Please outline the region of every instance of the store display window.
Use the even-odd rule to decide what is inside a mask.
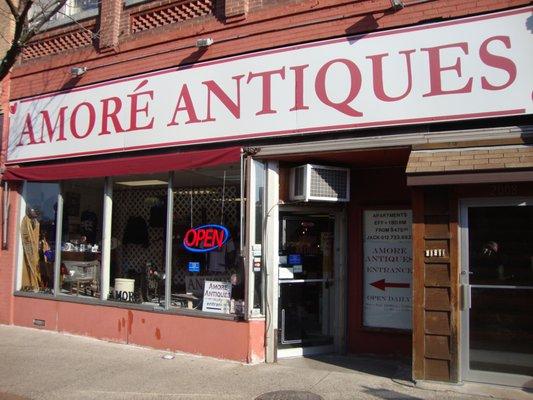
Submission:
[[[113,181],[112,222],[110,250],[110,290],[108,296],[109,301],[128,303],[147,304],[164,307],[165,303],[165,264],[168,172],[164,174],[116,177]]]
[[[62,217],[60,267],[60,294],[65,295],[72,295],[86,297],[100,297],[101,289],[102,246],[101,245],[103,220],[103,205],[104,179],[66,181],[62,183],[63,210]]]
[[[59,184],[53,183],[30,182],[25,187],[25,209],[20,225],[21,255],[22,261],[20,281],[20,290],[29,292],[52,293],[54,285],[54,269],[56,234],[57,210],[57,203],[59,191]]]
[[[243,316],[245,308],[244,263],[241,250],[241,228],[242,208],[240,163],[216,167],[142,175],[129,175],[104,178],[64,181],[60,183],[43,183],[25,182],[27,214],[22,221],[21,235],[24,258],[20,283],[21,290],[90,299],[97,299],[123,305],[131,304],[151,307],[158,310],[186,310],[193,313],[202,312]],[[55,257],[56,246],[59,254]]]
[[[238,165],[175,173],[173,179],[172,271],[171,276],[171,307],[192,309],[215,313],[243,315],[244,311],[244,265],[239,251],[240,237],[240,170]]]

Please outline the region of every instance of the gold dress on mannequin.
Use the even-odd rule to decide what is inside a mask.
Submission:
[[[39,267],[39,245],[40,225],[37,219],[26,215],[23,219],[21,226],[21,236],[24,256],[23,260],[22,283],[22,290],[38,290],[42,286],[42,282]]]

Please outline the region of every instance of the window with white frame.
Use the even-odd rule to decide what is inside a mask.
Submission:
[[[74,297],[78,300],[114,302],[117,306],[131,304],[141,305],[160,310],[186,309],[190,312],[205,312],[241,316],[245,315],[245,266],[241,256],[240,239],[242,214],[241,171],[239,163],[217,167],[164,173],[64,181],[59,183],[26,182],[24,198],[28,212],[21,221],[21,239],[23,251],[20,267],[18,290],[52,295],[59,300]]]
[[[97,14],[100,0],[67,0],[63,7],[54,15],[49,19],[49,23],[55,24],[53,23],[60,21],[68,22],[70,20],[76,20],[88,17]],[[51,2],[48,0],[35,0],[35,1],[30,11],[30,20],[41,14],[46,13],[53,8],[56,2]]]

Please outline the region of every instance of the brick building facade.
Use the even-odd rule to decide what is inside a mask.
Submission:
[[[518,297],[532,299],[529,267],[497,267],[496,277],[474,282],[466,280],[479,260],[472,255],[477,241],[504,244],[506,238],[493,239],[483,221],[482,210],[493,205],[497,217],[484,217],[512,235],[531,237],[531,224],[515,233],[506,217],[519,209],[517,220],[531,218],[533,168],[531,103],[501,110],[489,107],[447,115],[438,113],[449,104],[433,105],[430,114],[416,114],[427,97],[484,89],[486,98],[511,86],[509,97],[530,91],[531,77],[512,85],[523,72],[505,56],[505,48],[531,49],[531,44],[506,42],[505,18],[530,14],[518,33],[531,32],[531,2],[483,0],[472,2],[431,0],[394,2],[387,0],[339,1],[219,0],[102,0],[95,10],[85,11],[84,18],[57,19],[26,47],[11,75],[10,92],[3,91],[2,108],[15,110],[27,103],[61,95],[82,97],[64,102],[65,107],[85,104],[89,116],[86,136],[92,131],[90,90],[156,76],[176,76],[176,111],[188,113],[190,124],[214,120],[208,108],[206,120],[200,120],[178,79],[181,72],[220,64],[240,75],[240,64],[276,54],[289,65],[261,73],[231,76],[236,85],[263,80],[263,103],[256,115],[277,113],[267,106],[281,85],[274,77],[296,80],[287,93],[295,95],[293,109],[309,109],[300,86],[309,65],[289,64],[297,51],[342,43],[365,43],[413,33],[413,41],[401,44],[411,79],[410,55],[425,54],[429,60],[431,90],[408,108],[409,119],[388,118],[387,123],[345,124],[343,119],[300,129],[267,126],[268,135],[240,136],[228,129],[227,137],[189,143],[172,141],[167,145],[128,147],[133,165],[147,162],[145,169],[129,171],[112,163],[125,157],[118,149],[89,151],[82,144],[63,153],[15,155],[25,139],[31,144],[45,143],[44,127],[39,141],[26,119],[10,125],[21,137],[9,143],[9,117],[4,118],[2,160],[12,151],[4,180],[9,190],[3,194],[5,234],[1,257],[1,323],[31,326],[44,324],[46,328],[126,342],[251,362],[276,360],[281,355],[307,354],[307,350],[394,355],[413,358],[413,379],[446,381],[479,380],[525,385],[532,365],[508,365],[492,358],[495,352],[532,354],[531,348],[505,349],[499,342],[528,338],[533,322],[517,306],[514,318],[502,312],[500,318],[513,332],[506,335],[488,323],[484,311],[467,312],[468,302],[482,290],[519,290]],[[157,307],[110,303],[104,289],[113,286],[114,262],[126,269],[125,252],[118,256],[112,244],[105,239],[119,222],[117,209],[111,214],[112,178],[172,171],[173,210],[166,214],[174,224],[157,240],[166,241],[166,273],[179,257],[170,240],[185,223],[178,205],[182,188],[191,191],[190,227],[194,227],[193,217],[212,225],[206,204],[198,215],[193,210],[193,183],[183,183],[181,172],[202,166],[152,168],[150,157],[163,156],[174,149],[206,160],[216,171],[224,198],[229,171],[239,170],[240,213],[237,251],[241,255],[244,272],[236,274],[244,286],[242,298],[232,298],[232,307],[243,302],[245,311],[212,318],[196,310],[170,310],[169,301],[188,299],[172,289],[189,280],[173,273],[174,282],[162,284],[168,296]],[[60,261],[54,261],[55,276],[47,286],[53,294],[23,290],[20,274],[23,248],[19,243],[20,227],[32,182],[62,182],[54,216],[58,235],[80,222],[75,211],[56,212],[60,204],[81,208],[76,180],[102,178],[103,209],[98,210],[102,269],[96,299],[80,299],[82,279],[66,298],[57,292],[66,284]],[[347,202],[295,202],[292,169],[302,164],[323,165],[350,170],[351,195]],[[410,283],[388,281],[404,275],[372,275],[369,271],[390,268],[369,263],[367,256],[381,248],[366,235],[370,224],[393,224],[407,222],[412,236],[380,246],[412,257]],[[347,98],[354,100],[364,84],[366,70],[348,61],[354,54],[334,53],[337,57],[321,66],[314,84],[319,100],[337,111],[343,106],[356,113],[339,94],[318,93],[330,81],[334,63],[346,65],[353,81]],[[414,37],[420,32],[473,25],[493,18],[504,21],[492,36],[450,43],[441,35],[441,47],[429,47]],[[243,110],[240,90],[235,100],[229,86],[219,86],[209,75],[208,96],[216,97],[234,116]],[[319,253],[303,250],[288,239],[293,221],[310,231],[321,227],[317,234]],[[98,100],[95,104],[105,104],[104,123],[120,132],[119,98]],[[201,152],[222,149],[229,145],[243,148],[242,158],[218,163]],[[464,60],[475,55],[501,75],[466,78],[478,72]],[[374,65],[374,91],[379,89],[375,74],[389,51],[371,46],[365,59]],[[412,305],[412,321],[405,318],[407,307],[394,303],[379,303],[382,292]],[[517,261],[531,256],[524,246],[508,246],[506,257]],[[198,261],[210,279],[220,273],[207,258]],[[441,49],[459,49],[450,63],[439,65]],[[380,105],[401,100],[385,93],[382,76]],[[453,88],[444,88],[439,79],[454,75]],[[71,122],[75,138],[84,139],[83,129]],[[148,116],[148,107],[136,104],[135,115]],[[296,333],[286,325],[298,320],[303,330]],[[48,113],[48,135],[51,143],[55,132]],[[213,39],[212,45],[197,47],[197,39]],[[214,184],[206,168],[201,182]],[[479,296],[492,305],[495,299],[484,292]],[[480,331],[494,328],[495,335],[483,336]],[[118,171],[107,174],[98,162]],[[523,65],[531,65],[531,52],[524,57]],[[317,304],[305,304],[305,297],[315,297]],[[85,68],[84,74],[72,74],[74,67]],[[56,249],[65,251],[64,240],[58,240]],[[240,267],[227,265],[228,276]],[[310,258],[321,255],[320,267]],[[59,223],[59,214],[73,218]],[[256,226],[265,233],[254,238]],[[421,57],[411,66],[418,69]],[[100,136],[107,134],[103,124]]]

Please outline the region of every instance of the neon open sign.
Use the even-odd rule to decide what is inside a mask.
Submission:
[[[229,238],[229,230],[224,226],[212,224],[208,224],[197,227],[191,228],[184,234],[183,244],[186,249],[192,252],[197,252],[201,253],[208,252],[221,248],[226,243]]]

